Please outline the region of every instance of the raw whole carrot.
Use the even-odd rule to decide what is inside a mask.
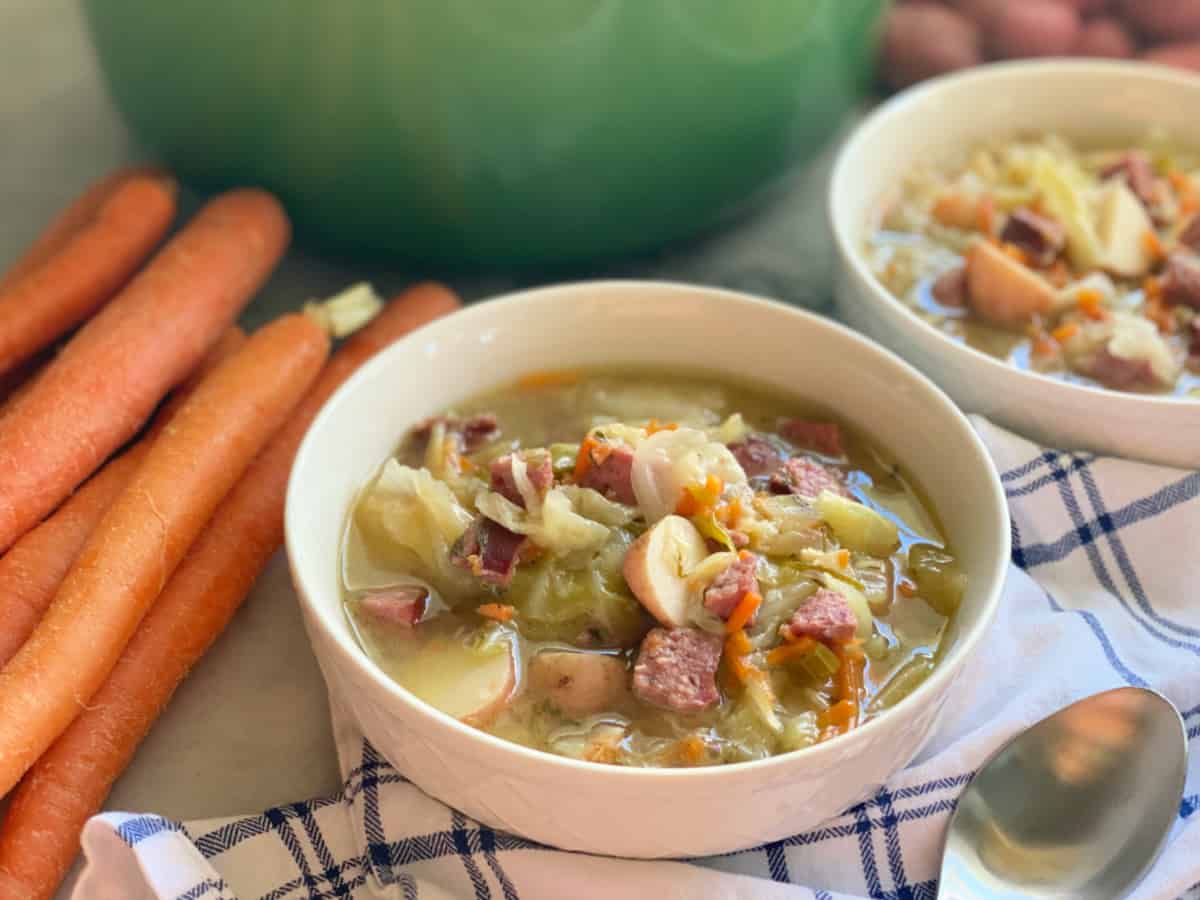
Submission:
[[[39,235],[22,256],[13,262],[6,273],[0,277],[0,292],[5,291],[43,264],[67,244],[74,234],[94,218],[99,208],[115,189],[132,178],[145,175],[157,175],[164,178],[169,177],[160,170],[147,167],[127,167],[119,170],[92,184],[80,195]]]
[[[49,609],[31,636],[0,673],[0,796],[8,791],[69,724],[104,681],[136,627],[218,505],[310,386],[328,352],[327,332],[309,318],[295,313],[273,322],[251,337],[241,351],[204,379],[155,440],[127,486],[112,503],[65,578]]]
[[[126,288],[77,333],[0,420],[0,553],[53,509],[139,429],[169,388],[183,380],[271,272],[287,243],[290,225],[276,199],[258,190],[238,190],[223,195],[208,203]]]
[[[0,373],[4,373],[28,359],[79,324],[110,299],[132,277],[167,231],[175,216],[177,187],[173,179],[147,174],[134,177],[119,185],[98,209],[94,219],[79,229],[58,252],[8,289],[0,292]]]
[[[206,374],[235,353],[247,339],[241,328],[233,327],[221,338],[187,382],[178,389],[156,417],[154,425],[138,443],[108,463],[43,522],[20,538],[0,560],[0,670],[29,637],[52,600],[67,572],[100,520],[130,479],[150,444]]]
[[[43,354],[29,360],[0,376],[0,414],[12,402],[20,390],[25,389],[39,369],[46,363]]]
[[[143,456],[146,446],[139,444],[107,464],[46,520],[22,537],[0,560],[0,669],[20,649],[41,619],[70,567],[97,524],[119,493],[123,490]]]
[[[87,818],[99,810],[111,787],[185,675],[223,629],[282,540],[284,499],[292,461],[309,424],[332,393],[368,358],[415,327],[458,308],[456,296],[438,285],[422,284],[399,296],[368,326],[348,341],[333,357],[314,386],[223,502],[129,643],[109,677],[84,710],[32,768],[15,791],[0,833],[0,898],[50,898],[79,850],[79,834]]]

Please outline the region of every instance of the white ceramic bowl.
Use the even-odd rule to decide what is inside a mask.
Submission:
[[[1022,132],[1054,132],[1081,139],[1138,139],[1152,127],[1163,127],[1184,146],[1200,147],[1200,76],[1140,63],[1069,60],[995,64],[927,82],[884,103],[860,125],[840,151],[830,183],[829,214],[840,261],[835,294],[843,319],[902,355],[939,383],[964,410],[976,412],[1044,444],[1067,449],[1081,449],[1189,468],[1200,466],[1200,401],[1182,398],[1139,395],[1069,384],[1016,368],[954,340],[921,319],[891,295],[870,270],[862,251],[875,205],[919,162],[935,164],[972,143]]]
[[[994,615],[1009,554],[1009,528],[1002,490],[984,448],[967,421],[935,386],[901,360],[835,323],[782,305],[714,289],[658,283],[608,282],[549,287],[483,303],[428,326],[384,351],[350,380],[323,409],[301,447],[291,476],[286,513],[287,551],[311,641],[329,687],[384,756],[426,792],[494,827],[569,849],[639,858],[709,854],[753,845],[813,826],[866,796],[917,753],[931,734],[954,680]],[[339,595],[338,550],[351,501],[412,423],[448,405],[532,371],[619,364],[697,369],[746,379],[822,402],[891,450],[925,488],[944,520],[970,580],[953,649],[925,684],[892,710],[845,736],[803,751],[758,762],[690,770],[634,769],[586,763],[523,748],[462,724],[419,701],[387,677],[359,648],[348,626]]]

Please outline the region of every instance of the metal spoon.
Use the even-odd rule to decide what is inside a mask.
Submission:
[[[1125,897],[1157,857],[1180,808],[1187,767],[1187,735],[1181,716],[1172,704],[1154,691],[1126,687],[1099,693],[1068,706],[1015,737],[984,764],[963,793],[949,824],[938,892],[939,900],[966,900],[970,898],[1086,898],[1090,900]]]

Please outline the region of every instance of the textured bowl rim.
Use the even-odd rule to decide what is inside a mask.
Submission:
[[[430,718],[462,740],[482,743],[489,750],[531,763],[552,766],[586,776],[619,779],[674,779],[696,782],[734,778],[750,772],[765,774],[794,765],[819,761],[837,762],[852,743],[866,742],[898,716],[952,689],[952,680],[993,624],[1003,590],[1011,548],[1009,515],[1003,487],[985,445],[963,413],[935,383],[897,355],[847,327],[821,315],[774,301],[727,289],[669,281],[597,280],[557,284],[514,292],[471,305],[423,327],[381,351],[366,363],[328,400],[309,429],[295,457],[288,485],[285,518],[285,545],[300,604],[336,651],[398,706],[421,718]],[[691,768],[664,768],[617,766],[574,759],[512,742],[470,726],[429,705],[388,677],[354,642],[347,629],[334,630],[321,606],[309,599],[323,592],[308,576],[293,541],[304,525],[299,513],[305,489],[296,476],[313,450],[314,435],[326,427],[336,405],[366,384],[374,370],[390,366],[391,358],[415,351],[427,335],[452,323],[455,328],[471,328],[477,319],[488,319],[506,308],[578,291],[663,296],[701,293],[732,307],[770,311],[791,326],[851,342],[858,354],[869,355],[924,393],[946,427],[957,428],[976,464],[989,478],[989,518],[998,514],[1000,542],[986,580],[986,593],[975,627],[963,631],[931,675],[910,694],[872,720],[833,740],[759,760]],[[554,302],[563,310],[570,301],[562,295]]]
[[[1072,75],[1081,80],[1090,75],[1115,75],[1142,82],[1193,91],[1200,104],[1200,76],[1162,65],[1118,60],[1049,59],[995,62],[933,78],[902,91],[878,106],[859,123],[837,153],[827,191],[826,216],[841,260],[868,289],[875,304],[891,306],[900,311],[904,320],[937,344],[936,352],[969,365],[983,366],[998,378],[1009,378],[1026,390],[1058,391],[1065,402],[1102,398],[1122,407],[1121,413],[1149,412],[1151,408],[1197,408],[1198,400],[1186,396],[1136,393],[1063,381],[1029,370],[1021,369],[953,338],[923,319],[885,287],[867,264],[862,248],[853,240],[865,223],[851,221],[839,198],[856,174],[852,158],[861,153],[864,145],[877,140],[879,132],[903,121],[906,116],[950,90],[983,83],[1011,82],[1014,88],[1027,82],[1060,75]]]

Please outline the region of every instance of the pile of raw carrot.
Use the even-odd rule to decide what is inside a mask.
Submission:
[[[162,171],[124,170],[94,185],[70,206],[0,280],[0,796],[9,795],[0,833],[0,900],[51,897],[78,851],[80,829],[103,801],[179,683],[226,626],[282,539],[284,495],[293,456],[324,400],[364,361],[403,334],[459,306],[449,290],[429,283],[408,289],[332,355],[325,326],[304,314],[286,314],[247,337],[233,322],[277,265],[291,236],[287,216],[273,196],[257,190],[235,190],[214,198],[160,247],[176,216],[176,184]]]

